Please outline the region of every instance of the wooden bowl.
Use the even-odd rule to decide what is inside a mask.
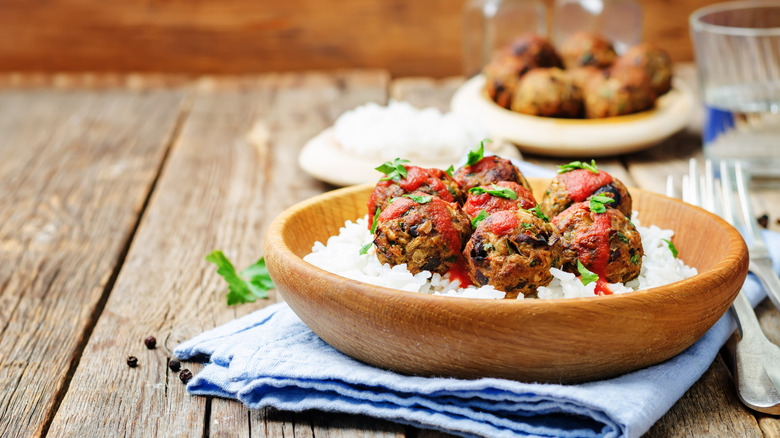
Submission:
[[[724,221],[702,209],[659,195],[632,188],[633,203],[645,227],[652,224],[675,230],[675,244],[683,261],[699,270],[699,275],[667,286],[616,295],[587,298],[547,300],[487,300],[436,296],[378,287],[329,273],[302,260],[315,243],[338,233],[344,222],[366,216],[366,202],[373,185],[360,185],[332,191],[292,206],[273,221],[266,236],[265,257],[270,273],[280,293],[298,316],[321,338],[340,351],[365,363],[406,374],[468,378],[497,377],[523,381],[576,382],[610,377],[662,362],[692,345],[725,313],[743,284],[749,262],[745,243],[737,231]],[[549,180],[531,178],[535,194],[542,194]]]

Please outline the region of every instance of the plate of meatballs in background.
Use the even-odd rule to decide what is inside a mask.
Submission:
[[[457,90],[451,102],[452,111],[473,117],[482,123],[491,136],[514,143],[523,151],[554,156],[589,155],[595,157],[631,152],[651,146],[684,128],[690,119],[694,103],[693,93],[685,83],[673,76],[671,61],[665,51],[648,43],[642,43],[629,48],[624,54],[618,55],[610,42],[597,33],[575,33],[558,50],[544,38],[534,35],[519,37],[498,53],[480,74],[470,79]]]
[[[739,233],[718,217],[703,210],[660,195],[626,187],[591,161],[564,164],[553,179],[526,178],[512,160],[497,156],[484,156],[481,145],[469,151],[467,162],[458,169],[421,168],[400,158],[379,165],[376,184],[353,186],[323,194],[288,209],[273,221],[266,235],[265,258],[271,277],[290,308],[321,338],[343,353],[370,364],[408,374],[462,377],[503,377],[529,381],[571,382],[612,376],[666,360],[691,345],[725,312],[739,290],[747,272],[747,252]]]

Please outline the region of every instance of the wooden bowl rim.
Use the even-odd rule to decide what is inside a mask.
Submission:
[[[266,245],[273,245],[277,255],[283,257],[287,262],[303,266],[317,275],[332,282],[345,282],[357,286],[368,286],[364,293],[375,293],[380,296],[396,296],[400,293],[408,294],[409,299],[418,300],[425,303],[442,303],[442,298],[453,305],[460,303],[478,307],[489,306],[517,306],[521,308],[534,308],[545,309],[549,307],[580,307],[587,304],[597,304],[614,305],[622,300],[633,301],[634,297],[645,295],[669,296],[687,288],[695,287],[696,283],[710,280],[717,284],[727,281],[721,275],[728,267],[744,263],[747,272],[747,248],[739,232],[723,219],[703,209],[666,196],[636,188],[630,188],[631,192],[641,193],[645,196],[659,197],[680,204],[703,213],[717,223],[727,232],[729,239],[729,246],[726,256],[714,264],[711,268],[692,277],[662,286],[623,293],[602,296],[547,299],[488,299],[445,296],[405,291],[358,281],[332,273],[307,262],[293,252],[284,242],[282,231],[287,221],[293,216],[315,204],[371,189],[375,184],[370,183],[341,188],[321,194],[295,204],[276,217],[269,227],[266,239]],[[527,178],[531,180],[549,180],[545,178]],[[731,299],[736,297],[736,292]]]

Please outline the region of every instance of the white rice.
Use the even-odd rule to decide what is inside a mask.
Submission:
[[[330,237],[325,245],[320,242],[315,243],[310,254],[305,256],[304,260],[327,271],[362,282],[407,291],[439,295],[475,298],[498,299],[504,298],[505,292],[496,290],[491,286],[459,288],[459,281],[450,282],[448,273],[443,276],[426,271],[413,275],[407,269],[405,264],[392,267],[388,264],[381,264],[377,258],[374,246],[364,255],[359,254],[360,248],[374,239],[368,228],[367,216],[354,222],[348,220],[337,235]],[[634,212],[632,220],[641,236],[644,253],[639,277],[625,284],[619,283],[609,285],[609,289],[616,294],[665,285],[696,275],[698,270],[687,266],[679,259],[675,258],[664,239],[672,241],[673,231],[662,229],[656,226],[644,227],[640,225]],[[586,286],[573,274],[552,268],[551,272],[554,278],[550,285],[538,288],[538,295],[540,299],[569,298],[595,296],[595,282]],[[523,295],[519,294],[518,299],[522,299]]]
[[[439,110],[434,108],[418,109],[406,102],[390,101],[387,107],[373,103],[362,105],[341,115],[334,124],[334,134],[336,139],[347,152],[361,157],[382,160],[391,160],[397,157],[408,159],[429,159],[433,157],[456,160],[487,136],[483,129],[472,120],[453,113],[442,114]]]

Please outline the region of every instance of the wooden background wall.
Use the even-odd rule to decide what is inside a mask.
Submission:
[[[387,68],[394,76],[427,75],[440,77],[460,74],[461,14],[463,0],[67,0],[0,0],[0,71],[79,71],[120,72],[235,73],[364,67]],[[692,60],[687,21],[689,12],[713,0],[642,0],[645,17],[644,39],[660,44],[667,49],[675,60]]]

